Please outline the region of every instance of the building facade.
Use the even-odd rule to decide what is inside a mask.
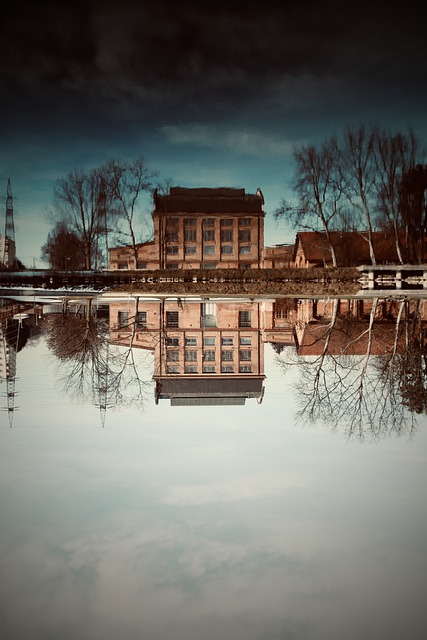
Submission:
[[[236,188],[190,188],[174,187],[165,195],[154,191],[154,208],[152,213],[154,232],[154,241],[138,244],[136,262],[132,246],[110,248],[110,269],[170,269],[261,268],[263,259],[264,239],[264,200],[261,191],[257,190],[256,194],[246,194],[244,189]]]
[[[293,263],[292,261],[293,257],[294,245],[284,244],[277,244],[279,245],[265,247],[263,254],[263,267],[265,268],[280,269],[292,267]]]
[[[253,398],[260,402],[263,396],[264,368],[264,354],[261,330],[263,323],[263,310],[260,303],[246,300],[232,301],[221,301],[170,299],[161,301],[137,299],[133,302],[111,302],[110,307],[110,338],[112,343],[149,350],[154,356],[155,400],[169,399],[174,405],[217,404],[244,404],[246,399]]]

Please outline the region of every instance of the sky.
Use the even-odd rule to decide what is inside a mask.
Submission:
[[[266,215],[265,244],[292,242],[296,232],[284,221],[276,222],[273,215],[282,198],[290,200],[294,145],[315,144],[349,126],[374,123],[388,129],[406,132],[411,128],[424,146],[427,142],[427,49],[422,11],[412,1],[399,4],[376,2],[340,3],[335,0],[303,0],[296,2],[217,1],[163,2],[91,0],[69,2],[16,0],[4,6],[0,23],[0,69],[2,98],[0,102],[0,234],[4,230],[7,180],[12,184],[17,255],[26,266],[41,266],[40,250],[52,225],[54,182],[75,169],[97,167],[111,158],[130,159],[143,155],[150,169],[159,171],[159,179],[179,186],[242,187],[249,193],[263,190]]]

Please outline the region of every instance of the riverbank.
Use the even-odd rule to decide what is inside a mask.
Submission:
[[[360,273],[354,268],[320,269],[300,269],[284,268],[282,269],[247,269],[243,271],[231,269],[223,270],[161,270],[149,272],[134,272],[134,277],[131,282],[120,284],[112,287],[111,291],[135,293],[137,291],[143,293],[147,292],[184,294],[255,295],[289,295],[301,293],[308,295],[324,294],[329,295],[336,295],[344,292],[348,294],[355,293],[360,289]]]

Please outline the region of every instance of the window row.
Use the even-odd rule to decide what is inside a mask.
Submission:
[[[130,327],[135,323],[137,327],[143,328],[147,327],[147,311],[139,311],[131,316],[128,311],[118,311],[118,328]],[[166,311],[166,328],[179,328],[179,311]],[[239,327],[251,327],[251,311],[239,311]],[[233,346],[233,337],[222,337],[222,346]],[[240,339],[240,345],[251,345],[251,337],[242,336]],[[215,345],[215,337],[204,337],[204,345]],[[189,346],[196,343],[196,338],[185,337],[185,344]],[[175,340],[175,338],[167,338],[167,340]]]
[[[178,328],[179,324],[179,316],[178,311],[166,311],[166,327],[171,328]],[[243,328],[245,327],[247,328],[252,326],[251,319],[251,310],[246,310],[244,311],[239,311],[239,315],[238,326]],[[122,313],[127,313],[126,311]]]
[[[147,328],[147,311],[138,311],[135,315],[130,316],[128,311],[118,311],[118,328],[132,327],[134,323],[138,328]]]
[[[233,242],[234,235],[233,234],[233,230],[229,229],[225,229],[220,231],[220,240],[223,242]],[[193,229],[185,229],[184,234],[184,242],[195,242],[197,239],[197,231]],[[203,232],[203,242],[214,242],[216,239],[215,229],[205,229]],[[238,237],[239,242],[251,242],[251,232],[250,228],[245,230],[239,230]],[[179,235],[177,231],[170,231],[172,232],[167,232],[166,237],[167,242],[178,242]]]
[[[166,368],[167,374],[179,374],[180,370],[179,365],[173,364],[169,364]],[[184,368],[184,373],[189,374],[197,374],[198,370],[196,365],[186,365]],[[243,365],[239,365],[238,369],[239,373],[252,373],[252,368],[250,364],[245,364]],[[203,373],[210,373],[208,374],[216,373],[215,365],[203,365],[202,370]],[[234,369],[233,365],[221,365],[221,373],[234,373]]]
[[[184,373],[189,374],[198,374],[198,369],[196,365],[185,365],[184,369]],[[235,369],[233,365],[227,364],[221,364],[221,373],[234,373]],[[207,365],[203,367],[203,373],[215,373],[215,367],[213,366]],[[242,373],[244,372],[249,373],[251,372],[251,367],[246,365],[239,368],[239,372]],[[179,371],[175,371],[176,373]]]
[[[234,342],[234,336],[221,336],[221,346],[233,346]],[[203,340],[204,346],[215,346],[216,342],[216,338],[213,336],[205,336]],[[185,346],[197,346],[197,337],[185,337]],[[252,342],[252,338],[249,336],[240,336],[239,343],[240,341],[240,345],[246,345],[250,346]]]
[[[230,244],[231,245],[226,245],[222,244],[220,249],[221,255],[230,255],[234,253],[234,246]],[[216,244],[210,245],[204,245],[203,250],[203,255],[214,255],[216,252]],[[185,245],[184,250],[185,255],[197,255],[197,245]],[[239,255],[251,255],[251,245],[239,245],[238,249]],[[179,251],[179,245],[167,245],[167,255],[178,255]],[[122,267],[127,269],[127,264],[126,267]]]
[[[232,226],[235,219],[236,218],[232,217],[227,218],[220,218],[220,225],[222,228]],[[238,218],[238,227],[248,227],[252,226],[252,218]],[[184,227],[188,228],[196,226],[197,222],[196,218],[193,217],[189,218],[184,218]],[[203,228],[215,226],[215,218],[205,218],[201,220]],[[169,226],[174,227],[178,227],[178,218],[168,218],[167,223],[167,229]]]
[[[166,360],[169,362],[179,362],[179,350],[170,348],[166,353]],[[198,350],[190,350],[186,349],[184,355],[185,362],[197,362],[197,358]],[[234,358],[234,352],[231,350],[223,350],[221,353],[221,362],[233,362]],[[203,353],[203,362],[215,362],[215,351],[209,350],[205,350]],[[239,361],[251,361],[251,350],[239,350],[238,354],[239,358]]]

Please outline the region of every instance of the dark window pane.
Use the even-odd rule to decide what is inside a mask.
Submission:
[[[194,229],[186,229],[184,233],[184,237],[185,241],[196,241],[196,235],[197,237],[196,230]]]
[[[204,229],[203,236],[204,241],[214,241],[215,239],[215,233],[214,229],[210,230],[205,230]]]
[[[166,326],[170,328],[177,328],[178,326],[178,312],[172,311],[167,311],[166,314]]]
[[[172,349],[168,349],[167,352],[166,358],[168,362],[178,362],[179,358],[179,354],[178,350]]]
[[[251,312],[249,311],[239,311],[239,327],[251,327]]]
[[[247,229],[243,230],[239,230],[239,241],[244,242],[250,242],[251,240],[251,232],[249,229],[245,230]]]
[[[139,311],[137,314],[136,320],[137,322],[137,326],[142,327],[146,327],[147,325],[147,312],[143,311]]]
[[[118,326],[121,328],[128,327],[129,325],[129,315],[128,311],[119,311],[118,314]]]
[[[221,235],[221,241],[226,242],[232,242],[233,240],[233,231],[231,230],[221,230],[220,237]]]

